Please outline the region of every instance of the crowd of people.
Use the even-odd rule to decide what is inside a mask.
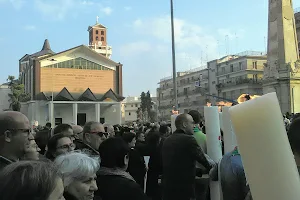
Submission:
[[[19,112],[7,111],[0,113],[0,200],[34,199],[38,200],[117,200],[121,199],[140,200],[188,200],[192,199],[203,200],[210,200],[209,179],[200,178],[208,173],[211,180],[220,180],[222,188],[224,200],[240,200],[251,199],[251,193],[246,180],[241,157],[237,147],[231,152],[224,155],[219,165],[210,159],[207,153],[207,149],[205,129],[205,124],[202,117],[198,111],[193,110],[186,114],[178,115],[175,121],[176,130],[171,130],[171,125],[164,122],[158,123],[135,124],[128,126],[102,124],[98,122],[88,122],[82,127],[77,125],[61,124],[52,129],[49,123],[42,129],[34,133],[26,116]],[[295,114],[288,124],[288,133],[291,145],[294,152],[297,165],[300,166],[300,138],[297,133],[300,127],[300,119]]]

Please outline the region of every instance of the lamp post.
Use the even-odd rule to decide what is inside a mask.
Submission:
[[[176,65],[176,61],[175,44],[175,40],[174,25],[174,21],[173,4],[173,0],[170,0],[171,12],[171,25],[172,43],[172,56],[173,74],[173,81],[174,99],[174,106],[175,111],[178,111],[178,107],[177,90],[177,80]]]
[[[54,93],[53,89],[54,91],[53,84],[54,86],[54,82],[53,78],[54,80],[53,75],[53,64],[51,67],[52,81],[52,87],[51,85],[52,89],[51,93],[52,91],[51,100],[53,104],[53,100],[54,98],[53,97]],[[52,59],[48,61],[55,62],[58,60]]]

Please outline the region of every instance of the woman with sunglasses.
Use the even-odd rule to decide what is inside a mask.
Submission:
[[[46,158],[47,158],[53,161],[57,156],[67,153],[72,152],[75,150],[76,145],[75,145],[70,137],[66,135],[61,133],[62,134],[57,134],[51,137],[48,142],[47,149],[48,147],[46,154],[45,153]]]

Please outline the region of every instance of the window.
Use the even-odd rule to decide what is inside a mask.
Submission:
[[[203,79],[203,75],[201,73],[199,78],[200,78],[201,81]]]
[[[96,34],[98,34],[98,30],[96,30]]]
[[[131,116],[131,112],[129,112],[128,115]]]
[[[101,41],[104,41],[104,37],[101,37]]]
[[[187,95],[188,93],[188,88],[184,88],[184,95]]]
[[[133,105],[130,106],[133,107]]]
[[[101,31],[101,35],[104,35],[104,31]]]
[[[77,58],[75,59],[70,60],[62,62],[61,62],[57,64],[46,66],[44,67],[51,68],[67,68],[80,69],[84,69],[101,70],[111,70],[111,69],[100,65],[90,61],[83,58]]]
[[[230,72],[233,72],[233,64],[231,64],[230,67]]]
[[[96,36],[96,41],[98,41],[98,36]]]
[[[217,82],[213,81],[212,80],[212,84],[215,84]]]
[[[222,70],[222,74],[226,73],[225,72],[225,67],[223,67]]]
[[[242,70],[242,62],[239,62],[239,70]]]
[[[257,61],[256,61],[254,62],[253,63],[253,69],[257,69]]]
[[[138,107],[138,104],[135,104],[135,107]]]

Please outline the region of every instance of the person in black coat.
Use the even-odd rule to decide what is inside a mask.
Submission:
[[[123,139],[119,138],[109,138],[103,142],[100,146],[99,151],[101,159],[100,168],[97,174],[97,181],[98,191],[95,192],[95,196],[94,200],[100,200],[98,199],[107,200],[149,200],[141,188],[130,174],[126,172],[128,164],[129,156],[130,149]]]
[[[150,157],[148,166],[147,179],[146,190],[146,194],[154,200],[161,200],[162,197],[161,192],[161,188],[159,184],[159,178],[161,177],[162,173],[162,147],[164,140],[163,136],[162,138],[159,132],[153,133],[150,132],[148,135],[148,141],[147,146],[148,144],[148,149],[150,149]]]
[[[213,167],[208,161],[203,151],[199,146],[193,136],[193,132],[194,124],[192,116],[186,114],[182,114],[176,117],[175,124],[177,130],[170,136],[165,140],[162,148],[163,168],[163,200],[189,200],[195,197],[195,187],[196,165],[196,161],[203,165],[208,171]]]
[[[144,185],[146,172],[146,167],[144,158],[136,148],[135,150],[136,140],[136,134],[132,132],[125,132],[122,137],[125,142],[127,143],[130,149],[129,156],[129,161],[127,171],[135,180],[141,187],[143,189],[144,189]]]

